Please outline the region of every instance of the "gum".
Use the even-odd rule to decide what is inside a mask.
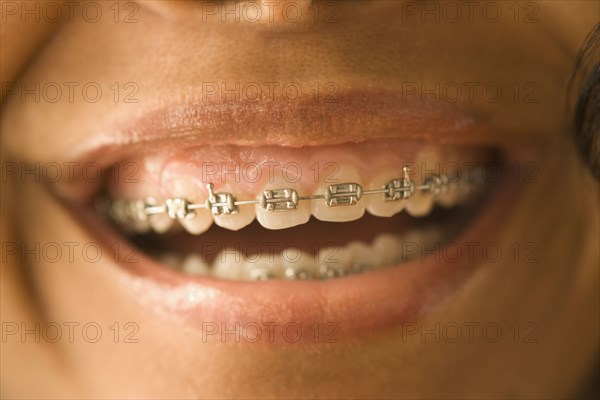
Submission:
[[[245,147],[239,146],[206,146],[183,149],[166,149],[120,162],[116,166],[115,176],[129,178],[110,180],[108,184],[108,192],[111,197],[138,199],[150,196],[160,200],[172,197],[185,197],[191,200],[202,201],[209,196],[205,185],[212,182],[215,192],[225,191],[234,193],[238,200],[254,198],[265,188],[295,188],[301,195],[311,194],[325,185],[345,182],[344,171],[351,169],[357,173],[361,184],[366,186],[379,171],[386,168],[396,168],[400,178],[403,164],[411,167],[411,177],[417,184],[422,182],[426,174],[454,174],[457,170],[466,175],[477,165],[484,165],[490,158],[489,150],[478,148],[454,147],[446,145],[442,148],[399,140],[381,140],[375,141],[327,146],[298,148],[274,146]],[[424,159],[426,153],[435,154]],[[131,174],[133,164],[136,173]]]

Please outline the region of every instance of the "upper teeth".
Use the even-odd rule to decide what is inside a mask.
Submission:
[[[192,234],[199,234],[207,230],[213,221],[225,228],[236,230],[252,222],[255,216],[264,227],[272,229],[281,229],[307,222],[311,213],[321,220],[348,221],[360,218],[365,211],[364,196],[369,197],[366,208],[372,215],[391,216],[406,207],[407,211],[413,215],[426,215],[431,208],[435,197],[444,205],[451,205],[459,199],[461,193],[481,182],[470,182],[466,185],[458,185],[458,181],[450,181],[447,177],[434,175],[427,178],[422,184],[418,185],[410,178],[408,169],[404,168],[402,177],[389,180],[382,185],[371,185],[366,189],[358,183],[352,181],[326,186],[314,195],[300,195],[293,187],[269,188],[263,191],[259,198],[250,200],[239,200],[230,192],[214,192],[212,184],[208,183],[209,197],[203,202],[195,203],[182,197],[169,198],[160,203],[152,198],[141,200],[120,199],[111,202],[108,211],[110,216],[118,222],[139,231],[147,230],[150,226],[158,232],[165,232],[176,219]],[[281,213],[288,215],[292,218],[280,218]]]

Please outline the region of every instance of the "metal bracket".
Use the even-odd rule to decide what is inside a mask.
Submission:
[[[207,186],[209,193],[209,197],[206,201],[207,208],[209,209],[214,216],[225,215],[237,214],[239,210],[235,204],[235,200],[233,196],[229,193],[213,193],[213,186],[210,182]]]
[[[415,187],[414,183],[410,178],[410,169],[406,165],[403,169],[403,178],[399,179],[395,179],[387,183],[384,187],[387,190],[384,194],[384,201],[394,201],[406,199],[410,198],[415,192]]]
[[[294,210],[298,207],[299,197],[297,191],[293,189],[286,188],[286,189],[265,190],[261,196],[260,203],[261,208],[267,211],[281,211]]]
[[[168,216],[173,219],[185,219],[195,216],[195,211],[189,208],[191,203],[187,200],[183,198],[170,198],[165,201]]]
[[[356,183],[341,183],[343,184],[329,185],[324,194],[324,197],[328,206],[354,205],[359,201],[362,196],[362,186]]]

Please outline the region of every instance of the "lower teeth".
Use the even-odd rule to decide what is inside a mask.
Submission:
[[[250,253],[247,248],[222,247],[210,260],[207,254],[163,252],[155,257],[162,263],[185,274],[195,276],[208,276],[221,279],[255,281],[275,279],[290,280],[325,280],[358,274],[386,267],[396,266],[409,261],[425,251],[431,251],[442,239],[442,233],[440,228],[418,228],[401,235],[397,234],[384,233],[377,235],[370,245],[360,241],[354,241],[344,245],[337,245],[330,243],[313,252],[301,251],[296,247],[288,247],[276,252],[272,251]],[[253,250],[257,244],[253,241]]]

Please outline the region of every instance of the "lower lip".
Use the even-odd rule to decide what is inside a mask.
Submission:
[[[241,343],[267,343],[275,345],[302,344],[337,342],[376,332],[382,332],[426,316],[426,310],[430,311],[440,304],[468,280],[483,262],[476,251],[472,258],[462,243],[473,242],[481,244],[481,239],[500,223],[506,207],[514,202],[517,185],[500,183],[496,187],[472,225],[452,243],[462,248],[462,256],[449,258],[443,248],[422,258],[420,252],[415,259],[399,266],[327,281],[270,281],[250,282],[219,280],[211,278],[186,276],[162,265],[140,253],[136,255],[136,262],[129,263],[121,259],[119,263],[125,279],[120,280],[126,290],[134,295],[140,302],[159,314],[159,318],[165,318],[198,330],[205,340],[233,341]],[[91,226],[98,227],[96,234],[107,243],[116,241],[115,233],[91,212],[85,210],[79,214]]]

